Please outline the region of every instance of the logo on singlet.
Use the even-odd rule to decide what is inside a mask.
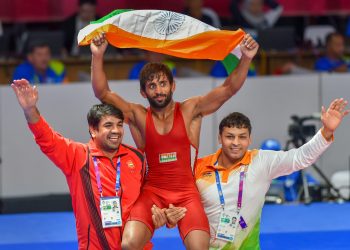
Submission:
[[[176,152],[172,152],[170,153],[163,153],[159,155],[159,162],[161,163],[165,163],[177,161],[177,154]]]

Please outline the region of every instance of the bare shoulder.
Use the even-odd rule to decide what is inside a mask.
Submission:
[[[185,100],[182,102],[180,104],[181,111],[184,113],[193,113],[193,112],[196,108],[198,104],[201,97],[200,96],[196,96]]]
[[[130,103],[130,108],[133,115],[133,122],[136,124],[143,124],[145,121],[146,120],[147,108],[140,104],[132,103]]]
[[[131,106],[134,112],[138,112],[145,113],[147,112],[147,108],[141,104],[135,103],[131,103]]]

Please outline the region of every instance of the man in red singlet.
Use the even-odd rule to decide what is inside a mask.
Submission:
[[[199,145],[200,128],[203,117],[214,112],[239,90],[245,81],[250,64],[257,51],[259,46],[249,34],[245,36],[240,45],[242,54],[239,64],[235,71],[229,75],[222,85],[215,88],[205,95],[191,98],[180,103],[173,100],[172,95],[175,89],[175,84],[172,73],[163,63],[150,63],[145,65],[140,74],[140,91],[142,96],[148,100],[151,107],[147,108],[142,105],[128,102],[116,93],[110,90],[103,67],[103,56],[108,44],[103,34],[99,34],[91,43],[92,61],[92,83],[95,94],[102,102],[112,104],[122,110],[134,140],[137,147],[145,152],[148,165],[148,172],[143,189],[131,212],[129,220],[125,227],[122,240],[122,249],[141,249],[152,237],[155,227],[152,222],[152,214],[151,209],[154,204],[158,207],[169,211],[180,210],[183,206],[186,210],[186,216],[178,217],[178,225],[181,236],[187,249],[209,249],[209,230],[208,221],[203,209],[193,175],[192,169]],[[171,224],[176,224],[177,221],[170,220]]]

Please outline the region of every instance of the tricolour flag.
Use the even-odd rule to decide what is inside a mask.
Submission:
[[[201,59],[222,60],[229,73],[237,66],[241,54],[240,52],[239,45],[245,34],[242,30],[233,31],[217,29],[189,16],[174,12],[159,10],[116,10],[108,15],[98,20],[93,22],[81,30],[78,35],[78,45],[86,45],[90,44],[93,38],[102,32],[106,33],[106,37],[109,43],[118,48],[138,48],[165,54],[177,57],[193,59]]]

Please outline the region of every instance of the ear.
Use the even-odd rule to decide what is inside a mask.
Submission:
[[[174,92],[176,88],[176,86],[175,79],[172,84],[172,89],[171,87],[172,92]]]
[[[33,61],[33,57],[32,53],[30,53],[27,55],[27,59],[31,64]]]
[[[93,139],[96,137],[96,130],[91,126],[89,126],[89,130],[90,134]]]
[[[141,93],[142,97],[147,98],[147,96],[145,92],[146,91],[140,90],[140,95]]]
[[[222,143],[222,141],[220,133],[218,135],[218,142],[220,146]]]

